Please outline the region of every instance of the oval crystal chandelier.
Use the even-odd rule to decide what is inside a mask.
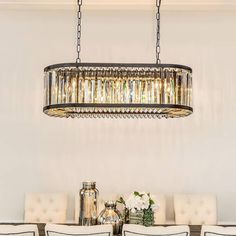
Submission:
[[[187,66],[172,64],[161,64],[160,57],[160,12],[161,0],[157,0],[156,4],[157,8],[157,12],[156,16],[157,24],[156,59],[156,64],[124,64],[92,63],[81,63],[80,54],[81,22],[81,12],[82,0],[78,0],[78,34],[77,49],[78,57],[75,63],[68,63],[52,65],[45,68],[44,87],[44,106],[43,110],[45,114],[55,117],[77,118],[98,117],[113,117],[117,118],[121,117],[154,118],[176,118],[188,116],[193,113],[192,102],[192,69]]]

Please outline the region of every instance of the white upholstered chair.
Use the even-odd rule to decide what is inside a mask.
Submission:
[[[166,227],[160,226],[146,227],[141,225],[137,225],[127,224],[123,226],[122,235],[123,236],[166,236],[177,236],[175,235],[182,236],[189,236],[190,234],[190,230],[188,226],[170,226]]]
[[[0,225],[0,235],[11,236],[39,236],[38,228],[37,225],[4,225]]]
[[[214,226],[202,226],[201,235],[202,236],[220,236],[218,235],[223,236],[235,236],[236,234],[236,227],[230,227]]]
[[[161,225],[166,223],[166,200],[164,195],[162,194],[152,194],[154,195],[158,205],[159,205],[158,211],[155,212],[155,224]],[[99,196],[98,205],[98,214],[103,210],[105,206],[104,205],[105,201],[110,200],[118,200],[121,195],[115,194],[109,194],[105,195],[105,193],[103,196]],[[77,194],[75,198],[75,221],[77,224],[79,217],[79,210],[80,206],[79,199],[79,194]],[[123,207],[118,204],[117,209],[121,211],[121,212],[123,211]],[[125,194],[121,196],[125,199],[129,196],[129,194]]]
[[[80,235],[87,236],[113,236],[113,229],[112,225],[108,224],[107,225],[103,225],[89,226],[91,227],[85,226],[75,226],[48,224],[45,227],[45,235],[48,236],[76,236]]]
[[[201,225],[213,225],[217,224],[217,203],[216,196],[208,194],[177,194],[175,195],[174,196],[174,204],[175,220],[176,224]]]
[[[157,211],[155,213],[155,224],[160,225],[162,225],[166,223],[166,199],[164,195],[162,194],[157,194],[155,195],[154,193],[155,197],[155,198],[159,207]]]
[[[67,210],[67,195],[63,193],[27,193],[25,197],[25,222],[30,223],[46,223],[50,222],[55,223],[64,223],[66,222]]]

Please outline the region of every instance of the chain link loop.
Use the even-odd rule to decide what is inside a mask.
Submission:
[[[78,0],[78,10],[77,15],[78,19],[77,32],[77,56],[78,54],[76,61],[76,63],[80,63],[81,61],[80,55],[81,49],[81,30],[82,14],[81,10],[82,4],[82,0]]]
[[[161,49],[160,48],[160,22],[161,16],[160,14],[161,0],[156,0],[156,5],[157,9],[156,16],[157,26],[156,33],[157,31],[156,49],[156,63],[159,64],[161,63],[160,56]],[[80,54],[81,50],[81,32],[82,14],[81,9],[83,0],[78,0],[78,10],[77,15],[78,19],[77,32],[77,57],[76,62],[79,63],[81,62]]]
[[[157,10],[156,14],[157,26],[156,32],[157,32],[156,50],[156,63],[159,64],[161,63],[160,56],[160,51],[161,53],[160,46],[160,22],[161,16],[160,14],[161,0],[156,0],[156,4]]]

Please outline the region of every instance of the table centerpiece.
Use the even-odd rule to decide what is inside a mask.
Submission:
[[[125,223],[134,224],[140,224],[146,226],[150,226],[154,224],[154,212],[158,209],[158,205],[157,204],[154,196],[149,193],[143,192],[139,192],[135,191],[125,200],[122,196],[118,201],[118,202],[124,205],[124,219]]]

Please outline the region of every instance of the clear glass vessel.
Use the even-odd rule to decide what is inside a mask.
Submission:
[[[154,225],[154,211],[150,208],[145,210],[144,209],[143,222],[144,226],[148,226],[146,227]]]
[[[129,211],[129,224],[138,224],[143,225],[144,222],[143,221],[144,211],[142,210],[136,210],[135,212]]]
[[[96,188],[96,182],[86,181],[87,182],[83,182],[83,187],[80,191],[80,210],[79,221],[79,225],[87,225],[85,226],[96,225],[97,223],[97,205],[99,192]]]
[[[105,204],[105,209],[99,214],[98,219],[98,224],[112,224],[113,228],[113,234],[116,235],[121,234],[123,222],[121,213],[116,209],[116,202],[114,201],[107,201]]]

